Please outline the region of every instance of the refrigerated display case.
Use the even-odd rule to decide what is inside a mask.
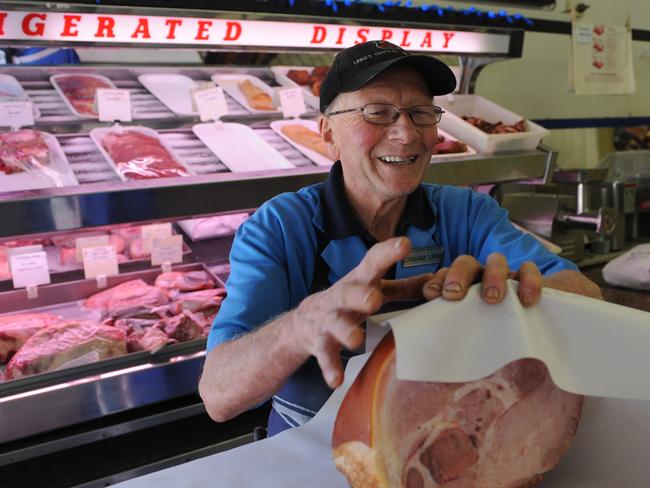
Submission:
[[[279,155],[287,166],[273,169],[255,166],[246,147],[239,149],[244,172],[220,160],[191,128],[200,122],[194,107],[171,105],[151,83],[167,74],[167,82],[191,88],[224,75],[252,76],[275,88],[280,85],[270,66],[154,65],[144,62],[69,66],[1,66],[0,74],[14,76],[34,105],[35,129],[55,135],[78,184],[34,189],[6,184],[0,193],[0,241],[48,238],[67,232],[115,225],[160,222],[252,210],[273,196],[324,180],[330,168],[310,159],[271,126],[283,118],[280,112],[251,110],[226,93],[229,112],[221,122],[242,124]],[[460,93],[471,93],[475,78],[485,63],[522,56],[523,29],[484,26],[466,27],[433,23],[431,16],[382,13],[371,6],[355,3],[337,15],[317,1],[288,14],[289,3],[252,2],[219,11],[205,7],[205,2],[82,2],[54,3],[32,2],[4,2],[0,9],[0,43],[7,46],[90,46],[97,49],[172,48],[243,52],[333,53],[345,45],[374,36],[401,42],[405,49],[457,57]],[[0,383],[0,467],[29,469],[45,458],[64,459],[63,454],[126,438],[138,432],[172,431],[197,419],[195,432],[211,430],[204,443],[181,442],[157,456],[131,456],[131,460],[95,468],[76,479],[70,474],[70,484],[111,482],[249,441],[253,427],[266,423],[264,406],[223,425],[208,426],[196,389],[204,356],[204,339],[169,345],[154,352],[142,352]],[[184,177],[122,180],[90,133],[112,125],[78,113],[55,80],[62,74],[108,78],[117,88],[128,90],[133,108],[133,121],[122,123],[123,131],[133,124],[158,133],[161,143],[181,160],[190,173]],[[548,179],[558,154],[546,148],[486,155],[473,151],[433,159],[424,180],[438,183],[470,186],[528,179]],[[28,298],[26,289],[12,290],[10,280],[0,282],[1,314],[46,309],[84,298],[99,288],[95,280],[84,280],[80,271],[52,275],[53,284],[39,287],[38,299]],[[192,248],[181,266],[204,266],[223,282],[227,277],[230,236],[207,241],[186,243]],[[121,265],[121,274],[108,280],[113,285],[138,276],[151,280],[159,272],[143,262]],[[302,119],[314,120],[318,113],[310,106]]]

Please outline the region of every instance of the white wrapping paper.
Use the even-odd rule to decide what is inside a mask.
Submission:
[[[502,305],[481,307],[475,289],[453,312],[451,325],[470,324],[469,334],[459,347],[448,347],[450,356],[464,348],[471,348],[475,355],[463,354],[468,363],[450,358],[448,372],[467,377],[465,363],[481,377],[491,373],[510,360],[498,355],[507,352],[507,348],[489,349],[500,341],[532,347],[531,342],[541,340],[545,346],[560,347],[561,351],[550,357],[572,374],[560,371],[559,377],[569,382],[587,379],[587,386],[575,384],[577,390],[592,389],[649,398],[649,391],[634,393],[633,387],[646,379],[650,369],[625,369],[644,365],[638,355],[641,350],[648,350],[648,342],[640,343],[650,327],[649,315],[628,314],[629,309],[608,305],[550,290],[545,291],[536,323],[526,315],[531,309],[522,314],[512,283],[508,298]],[[121,483],[119,488],[212,488],[216,487],[341,488],[348,486],[346,480],[336,469],[332,461],[331,434],[342,399],[370,354],[350,359],[345,374],[345,380],[315,417],[304,426],[286,431],[277,436]],[[544,488],[647,488],[650,484],[650,401],[594,397],[586,399],[582,419],[572,446],[555,469],[548,473],[538,487]],[[407,321],[434,329],[445,330],[447,307],[452,303],[439,300],[401,314],[376,318],[375,322],[388,321],[398,329]],[[590,349],[596,357],[605,352],[603,363],[619,361],[623,366],[599,382],[596,374],[586,374],[584,378],[575,377],[575,372],[583,372],[581,367],[598,361],[583,357]],[[584,338],[582,350],[573,344],[574,332],[590,325],[580,321],[592,319],[596,322]],[[368,324],[367,346],[374,347],[387,328]],[[447,331],[438,340],[457,340],[456,331]],[[544,323],[556,332],[545,335],[538,333]],[[498,336],[488,345],[483,342],[487,331]],[[606,338],[616,341],[609,352],[602,342]],[[569,362],[565,356],[571,353],[579,354],[580,359]],[[574,331],[558,338],[555,334],[565,328]],[[606,328],[613,328],[619,338],[607,336]],[[418,310],[425,310],[424,318],[415,319]],[[487,366],[475,362],[477,352]],[[532,329],[532,333],[516,333],[517,329]],[[647,321],[630,325],[635,317]],[[505,340],[512,331],[515,340]],[[524,320],[518,328],[515,320]],[[471,322],[476,322],[472,333]],[[619,388],[615,379],[624,386]]]

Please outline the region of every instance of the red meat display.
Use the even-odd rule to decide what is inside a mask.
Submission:
[[[30,337],[12,358],[5,369],[5,379],[10,380],[30,375],[54,370],[65,366],[76,360],[80,364],[118,356],[126,353],[126,337],[123,331],[117,328],[88,321],[68,321],[43,328]]]
[[[119,174],[126,179],[145,179],[171,177],[186,176],[190,175],[183,166],[176,162],[170,153],[161,143],[159,139],[131,130],[126,130],[119,132],[112,132],[104,136],[101,140],[101,144],[114,162]]]
[[[6,174],[18,173],[27,170],[37,170],[41,166],[49,164],[49,148],[41,132],[28,129],[23,129],[18,131],[8,132],[0,134],[0,170]]]
[[[492,134],[518,133],[527,131],[524,120],[523,119],[511,125],[507,125],[499,121],[492,123],[478,117],[462,116],[463,120],[464,120],[486,133]]]
[[[582,397],[562,391],[554,385],[545,365],[536,359],[524,359],[512,362],[497,372],[483,379],[465,383],[441,383],[397,380],[395,374],[395,349],[393,336],[390,332],[375,350],[343,400],[334,428],[332,441],[336,467],[345,474],[352,487],[396,488],[473,487],[523,488],[531,486],[542,479],[542,474],[555,466],[572,441],[581,415]]]
[[[155,286],[166,290],[171,294],[176,294],[180,292],[194,291],[196,290],[213,288],[215,284],[205,271],[193,271],[189,272],[169,272],[160,274],[155,281]]]
[[[317,66],[310,72],[304,69],[292,69],[287,72],[287,77],[296,83],[302,86],[308,86],[314,96],[320,96],[320,87],[325,76],[329,70],[329,66]]]
[[[56,78],[56,83],[74,108],[81,114],[91,116],[97,116],[97,112],[94,107],[95,93],[98,88],[113,88],[113,86],[105,81],[93,76],[81,75],[68,75],[66,76],[60,76]]]
[[[439,134],[437,137],[437,141],[435,147],[434,145],[433,154],[444,154],[463,153],[467,151],[467,145],[459,141],[455,140],[448,140],[443,136]]]
[[[58,324],[61,320],[58,316],[47,313],[24,313],[0,317],[0,363],[5,363],[24,344],[27,339],[43,328],[54,324]]]

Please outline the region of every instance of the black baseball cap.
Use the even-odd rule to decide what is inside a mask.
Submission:
[[[320,110],[323,114],[328,106],[339,93],[358,90],[390,67],[398,63],[406,64],[418,69],[427,80],[432,95],[441,95],[453,92],[456,86],[456,79],[451,69],[443,62],[433,56],[410,54],[400,47],[387,41],[374,40],[355,45],[339,52],[336,56],[331,67],[323,81],[320,90]]]

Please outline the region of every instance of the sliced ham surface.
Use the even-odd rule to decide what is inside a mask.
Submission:
[[[582,408],[582,397],[564,391],[555,386],[545,365],[536,359],[524,359],[513,362],[486,378],[466,383],[440,383],[397,380],[395,372],[395,353],[393,335],[388,334],[373,353],[343,401],[336,420],[332,440],[336,467],[345,474],[352,487],[461,488],[521,488],[531,486],[541,479],[543,473],[553,468],[569,446],[576,432]]]
[[[184,292],[193,291],[204,289],[214,288],[215,284],[206,271],[190,271],[188,272],[168,272],[160,274],[156,279],[154,285],[168,291]]]

